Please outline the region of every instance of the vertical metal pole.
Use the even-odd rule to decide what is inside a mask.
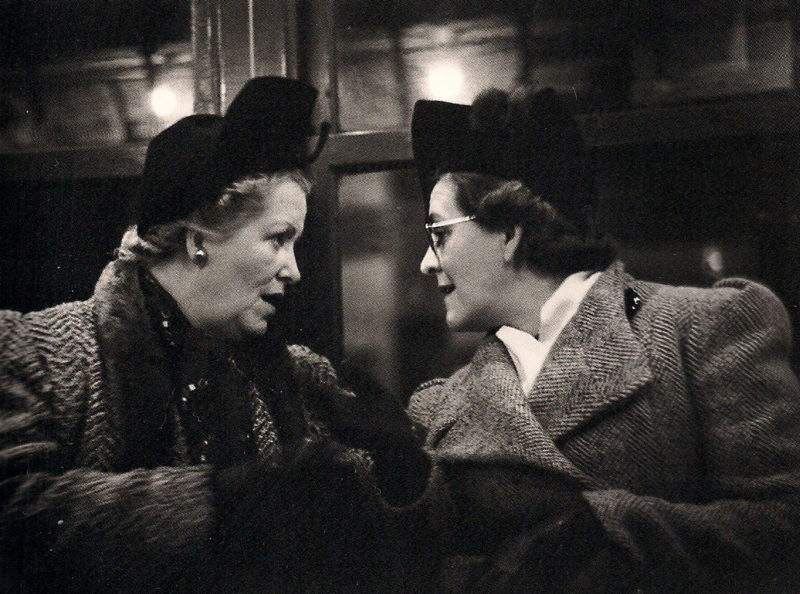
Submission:
[[[325,2],[326,10],[328,37],[328,68],[330,85],[329,97],[332,130],[336,132],[341,132],[338,78],[338,54],[336,22],[336,14],[334,0],[328,0]]]
[[[250,78],[256,77],[255,52],[255,41],[254,18],[254,9],[253,0],[247,0],[248,16],[248,57]]]
[[[224,101],[223,63],[221,49],[221,13],[220,0],[192,0],[191,8],[192,24],[191,38],[194,61],[194,113],[200,113],[221,114]]]
[[[282,66],[282,72],[284,76],[295,78],[299,78],[299,56],[300,50],[299,46],[300,40],[298,16],[298,4],[297,0],[285,0],[284,5],[284,22],[283,43]],[[302,24],[307,27],[307,23]]]
[[[800,0],[791,0],[790,5],[791,33],[792,61],[792,95],[795,97],[800,89]]]

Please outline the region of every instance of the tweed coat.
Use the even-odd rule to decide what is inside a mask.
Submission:
[[[467,591],[483,578],[490,591],[536,591],[538,583],[525,580],[528,565],[542,552],[516,528],[529,507],[537,505],[535,482],[528,482],[527,469],[546,469],[575,482],[605,532],[603,544],[584,543],[590,555],[574,574],[556,576],[566,591],[798,591],[800,536],[800,384],[789,366],[790,326],[784,307],[772,293],[756,283],[735,279],[721,281],[710,289],[673,287],[635,280],[616,262],[601,275],[555,343],[530,393],[522,394],[511,358],[500,341],[491,334],[482,342],[470,363],[450,377],[420,385],[408,404],[411,415],[428,429],[426,446],[437,460],[429,488],[418,507],[446,555],[444,589]],[[553,546],[582,547],[579,543],[557,543]]]
[[[169,372],[162,347],[147,318],[135,267],[114,261],[104,271],[91,298],[32,313],[0,312],[0,572],[1,591],[151,592],[208,591],[352,591],[352,578],[377,573],[368,554],[361,559],[359,545],[378,550],[367,531],[379,529],[383,511],[372,484],[366,479],[364,459],[353,451],[343,451],[334,464],[308,467],[272,492],[271,508],[264,513],[257,481],[236,491],[220,494],[218,468],[190,461],[174,397],[170,395]],[[265,470],[280,463],[282,447],[263,386],[250,386],[252,431],[256,453]],[[302,400],[309,391],[337,381],[329,362],[302,346],[288,348],[297,391],[288,397]],[[223,495],[234,506],[250,498],[256,511],[220,509]],[[301,555],[281,557],[282,548],[301,541],[308,545]],[[315,422],[311,411],[306,411],[308,435],[325,433]],[[291,563],[308,563],[302,576],[294,576]],[[288,574],[279,580],[270,573],[278,566]],[[334,566],[333,558],[357,564],[350,567]],[[349,528],[354,540],[336,539]],[[219,543],[222,532],[228,536],[224,550]],[[341,547],[334,558],[327,546]]]

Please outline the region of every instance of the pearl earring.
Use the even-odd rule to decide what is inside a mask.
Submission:
[[[204,249],[198,248],[195,254],[193,259],[196,264],[201,268],[207,264],[208,260],[208,256]]]

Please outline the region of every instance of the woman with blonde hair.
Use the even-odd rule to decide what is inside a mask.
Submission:
[[[0,312],[0,566],[4,591],[37,592],[324,592],[379,591],[388,583],[389,503],[402,503],[407,495],[374,478],[369,468],[387,465],[381,452],[401,445],[414,451],[416,438],[400,407],[386,406],[382,424],[370,433],[373,458],[333,441],[313,404],[337,397],[345,407],[351,395],[341,389],[329,361],[302,346],[285,344],[273,320],[288,287],[301,279],[293,249],[303,233],[310,185],[304,171],[314,156],[305,149],[317,90],[299,81],[265,76],[247,82],[224,116],[196,115],[182,119],[156,136],[148,147],[135,226],[126,232],[116,258],[106,266],[90,299],[30,313]],[[392,431],[392,447],[382,438]]]

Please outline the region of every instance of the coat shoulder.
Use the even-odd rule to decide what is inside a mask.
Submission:
[[[779,297],[769,288],[757,282],[739,278],[731,278],[720,281],[714,285],[713,291],[720,293],[724,292],[727,297],[724,307],[741,316],[755,317],[761,319],[768,325],[780,327],[788,331],[790,327],[788,312]]]
[[[631,321],[634,331],[663,354],[665,348],[678,347],[685,361],[705,360],[710,352],[727,348],[729,352],[744,352],[746,347],[766,349],[775,356],[788,360],[792,341],[791,323],[786,309],[778,297],[767,287],[750,279],[730,278],[719,281],[710,287],[672,286],[636,281],[630,286],[642,295],[642,306]]]
[[[44,374],[46,369],[54,381],[67,381],[82,368],[99,359],[95,332],[92,300],[67,303],[39,311],[24,314],[11,311],[0,311],[0,366],[8,372],[12,367],[23,376]]]
[[[696,325],[714,325],[720,320],[731,318],[744,318],[788,329],[789,319],[786,309],[774,292],[762,284],[751,280],[740,278],[729,278],[718,281],[710,287],[673,286],[647,282],[636,281],[633,286],[634,290],[640,290],[649,297],[645,301],[645,305],[657,310],[667,310],[680,317],[691,317]]]

